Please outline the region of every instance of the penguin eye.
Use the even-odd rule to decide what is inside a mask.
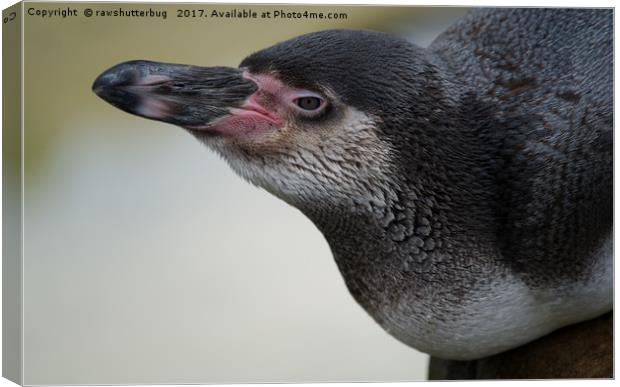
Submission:
[[[311,96],[307,96],[305,97],[301,97],[296,99],[296,105],[302,109],[308,111],[314,111],[320,108],[323,102],[320,98]]]

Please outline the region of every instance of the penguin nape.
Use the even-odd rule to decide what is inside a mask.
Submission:
[[[503,9],[474,9],[424,49],[385,33],[357,30],[327,30],[300,36],[249,55],[238,68],[193,66],[142,61],[123,62],[100,74],[92,88],[104,100],[129,113],[181,126],[221,155],[239,175],[302,211],[324,233],[351,295],[387,332],[408,345],[439,358],[461,360],[483,358],[524,344],[562,327],[596,317],[612,310],[613,100],[613,10],[598,9]]]

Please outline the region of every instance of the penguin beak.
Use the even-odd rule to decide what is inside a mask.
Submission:
[[[114,106],[126,112],[147,118],[165,122],[191,129],[196,128],[208,128],[210,124],[219,119],[230,115],[231,111],[242,106],[257,89],[257,85],[244,77],[241,69],[222,67],[202,67],[187,65],[162,63],[146,61],[131,61],[119,64],[102,73],[95,81],[92,88],[97,95]]]

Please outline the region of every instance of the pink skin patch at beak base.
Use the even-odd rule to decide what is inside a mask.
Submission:
[[[221,118],[205,126],[199,127],[188,127],[188,129],[209,131],[227,137],[233,137],[255,135],[271,132],[281,127],[285,123],[281,113],[286,114],[287,105],[299,94],[299,90],[289,87],[273,76],[264,74],[254,75],[244,70],[243,77],[257,84],[258,90],[248,97],[241,107],[229,109],[230,115]],[[268,105],[278,107],[277,111],[265,107],[260,101],[269,100]]]
[[[244,77],[253,81],[259,86],[259,90],[248,97],[246,101],[238,108],[229,108],[230,115],[221,118],[203,127],[187,127],[193,130],[205,130],[225,136],[234,137],[252,134],[258,134],[268,132],[280,127],[285,121],[276,114],[263,107],[257,100],[257,95],[261,89],[261,85],[256,78],[246,76],[247,72]]]
[[[255,93],[253,93],[240,108],[230,108],[230,115],[217,120],[208,126],[208,129],[224,136],[235,136],[253,134],[258,134],[270,131],[281,126],[284,122],[280,117],[273,113],[268,111],[257,102]]]

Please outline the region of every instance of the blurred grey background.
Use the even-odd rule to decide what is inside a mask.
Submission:
[[[399,34],[424,47],[466,10],[455,8],[321,6],[279,6],[191,4],[26,3],[26,9],[75,7],[81,16],[84,9],[142,9],[167,10],[167,19],[94,17],[50,18],[25,17],[25,254],[24,278],[25,384],[88,384],[361,381],[404,381],[425,379],[428,357],[391,338],[357,305],[347,291],[322,235],[299,211],[237,178],[226,164],[180,128],[131,116],[108,105],[89,90],[96,75],[118,62],[134,59],[196,64],[236,66],[247,54],[302,33],[330,28],[365,28]],[[176,9],[238,9],[346,12],[349,18],[339,21],[212,19],[176,19]]]

